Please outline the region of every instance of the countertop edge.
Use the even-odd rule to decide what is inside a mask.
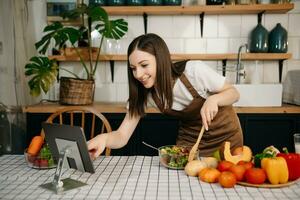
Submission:
[[[255,113],[268,114],[266,113],[275,114],[300,114],[300,106],[287,104],[284,104],[280,107],[234,107],[235,111],[240,114],[247,113]],[[58,110],[59,109],[66,107],[70,107],[70,105],[61,105],[57,103],[50,103],[46,102],[48,103],[40,103],[32,105],[23,106],[22,110],[23,110],[24,113],[52,113]],[[126,113],[127,109],[126,108],[126,103],[121,103],[101,102],[96,102],[90,105],[86,105],[86,107],[92,107],[100,111],[98,112],[107,113]],[[149,107],[146,111],[148,113],[160,113],[160,112],[157,108],[153,107]],[[73,106],[72,104],[72,107],[83,107],[81,106]]]

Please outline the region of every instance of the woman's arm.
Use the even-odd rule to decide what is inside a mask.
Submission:
[[[203,105],[201,109],[201,114],[203,125],[204,125],[206,130],[208,130],[208,126],[209,126],[216,115],[218,111],[218,107],[221,106],[231,105],[235,102],[239,100],[239,93],[234,86],[226,82],[225,82],[222,88],[214,94],[208,97]]]
[[[120,148],[126,145],[128,141],[135,129],[140,119],[140,117],[131,117],[130,118],[129,113],[127,113],[122,123],[118,129],[109,133],[100,134],[88,141],[88,149],[92,158],[94,159],[100,155],[104,150],[105,148],[106,147],[114,149]]]

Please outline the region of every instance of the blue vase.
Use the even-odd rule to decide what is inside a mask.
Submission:
[[[110,6],[124,6],[125,4],[125,0],[107,0],[107,5]]]
[[[181,5],[182,1],[180,0],[164,0],[164,5],[172,5],[173,6],[177,5]]]
[[[286,53],[288,49],[287,33],[286,29],[283,28],[280,23],[277,23],[277,25],[271,31],[269,35],[269,52],[274,53]]]
[[[127,5],[130,6],[140,6],[144,5],[144,0],[127,0]]]
[[[89,0],[89,5],[101,6],[105,6],[106,4],[106,0]]]
[[[149,6],[161,6],[163,4],[162,0],[146,0],[146,5]]]
[[[250,42],[250,52],[257,53],[267,53],[268,51],[268,33],[267,29],[263,27],[261,23],[257,23],[259,24],[251,31]]]

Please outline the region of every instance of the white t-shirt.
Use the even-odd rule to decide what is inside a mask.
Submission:
[[[225,81],[225,77],[219,74],[212,69],[202,61],[188,61],[185,68],[184,72],[187,78],[192,85],[199,94],[202,97],[206,99],[208,97],[213,93],[219,91],[224,85]],[[182,110],[192,102],[193,98],[191,94],[178,77],[175,83],[173,90],[173,102],[172,109],[178,111]],[[156,105],[153,100],[151,94],[149,94],[148,105],[156,107]]]

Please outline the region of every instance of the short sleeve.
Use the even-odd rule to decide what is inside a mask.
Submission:
[[[191,83],[193,85],[200,95],[206,98],[206,97],[210,95],[207,93],[214,93],[219,91],[223,88],[226,78],[220,74],[219,74],[209,66],[205,63],[201,61],[191,61],[187,63],[186,70],[185,74],[186,73],[187,77]]]

